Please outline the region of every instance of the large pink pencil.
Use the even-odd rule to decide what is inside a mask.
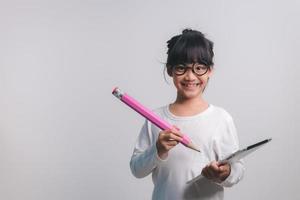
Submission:
[[[144,117],[150,121],[158,127],[163,130],[168,130],[172,129],[173,126],[167,122],[158,117],[155,113],[145,107],[133,98],[128,95],[128,94],[121,92],[122,91],[118,88],[115,88],[112,92],[112,94],[118,98],[123,102],[140,114]],[[200,150],[193,145],[190,139],[187,135],[183,134],[182,140],[180,142],[187,147],[196,151],[200,152]]]

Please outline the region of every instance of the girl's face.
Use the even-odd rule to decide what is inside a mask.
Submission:
[[[177,66],[172,68],[172,75],[174,84],[177,89],[177,94],[181,99],[186,100],[200,97],[206,86],[209,78],[211,76],[212,72],[211,68],[196,63],[192,64],[189,64]]]

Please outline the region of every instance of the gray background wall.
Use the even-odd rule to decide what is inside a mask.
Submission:
[[[299,68],[298,64],[300,43],[299,34],[300,3],[296,0],[275,1],[271,0],[240,1],[236,0],[190,1],[53,1],[0,1],[0,165],[0,200],[55,200],[110,199],[150,199],[152,188],[151,178],[137,179],[132,176],[129,169],[129,162],[135,140],[144,120],[110,94],[113,87],[118,86],[150,108],[154,108],[174,101],[175,88],[165,82],[163,76],[163,63],[166,58],[166,41],[172,36],[181,32],[183,28],[194,28],[203,31],[215,44],[215,73],[206,91],[206,98],[211,103],[225,108],[233,115],[239,134],[241,147],[269,137],[274,138],[271,143],[246,159],[247,172],[242,182],[232,188],[226,190],[226,199],[300,199],[297,183],[299,182],[299,118]]]

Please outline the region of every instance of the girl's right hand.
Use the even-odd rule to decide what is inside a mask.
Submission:
[[[179,132],[178,128],[174,126],[171,130],[167,130],[163,131],[160,132],[156,143],[157,153],[158,151],[158,156],[162,159],[166,159],[168,155],[168,151],[177,145],[182,139],[183,135]]]

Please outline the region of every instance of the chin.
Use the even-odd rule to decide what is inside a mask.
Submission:
[[[184,97],[186,99],[191,99],[200,97],[202,94],[202,92],[200,91],[184,91],[181,93],[182,97]]]

